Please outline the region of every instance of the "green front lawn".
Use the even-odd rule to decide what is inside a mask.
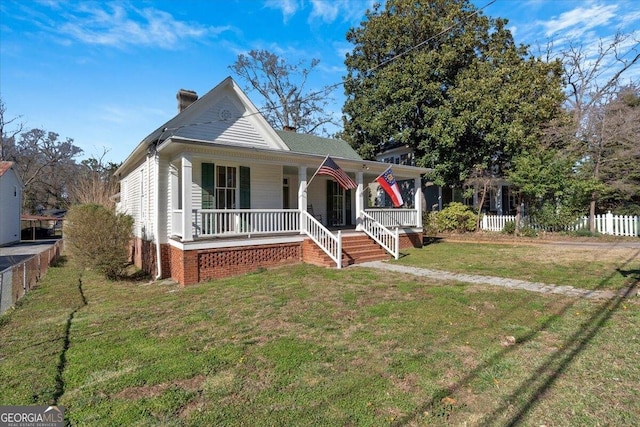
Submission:
[[[58,404],[64,406],[70,425],[254,426],[313,425],[321,426],[454,425],[640,425],[640,332],[640,303],[638,298],[590,301],[428,279],[361,268],[339,270],[297,265],[182,288],[176,285],[126,282],[109,283],[90,273],[82,273],[70,264],[50,269],[40,288],[30,293],[17,308],[0,318],[0,399],[2,404]],[[451,265],[473,264],[471,252],[443,242],[439,258],[448,257]],[[554,282],[577,273],[557,256],[548,266]],[[621,264],[611,261],[600,266],[593,283],[607,283]],[[504,255],[501,246],[478,247],[486,261]],[[431,247],[411,252],[401,261],[420,263]],[[508,267],[496,267],[480,273],[505,275]],[[628,276],[638,282],[638,260]]]

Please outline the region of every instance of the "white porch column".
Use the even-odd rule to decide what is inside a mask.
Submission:
[[[422,181],[420,177],[414,179],[414,204],[416,211],[416,222],[415,226],[421,229],[422,225],[422,200],[423,196],[422,191]]]
[[[356,173],[356,183],[357,183],[355,204],[356,218],[356,230],[362,230],[362,217],[361,213],[363,212],[365,207],[364,198],[364,187],[363,183],[364,179],[364,173],[360,171]]]
[[[298,177],[298,208],[301,212],[307,212],[307,170],[306,166],[299,166]],[[300,218],[300,224],[301,232],[306,231],[305,227],[306,221],[303,220],[304,218],[301,213]]]
[[[176,166],[170,163],[169,168],[170,191],[171,195],[170,205],[171,211],[179,209],[181,201],[179,199],[179,181],[178,170]]]
[[[182,163],[182,233],[183,231],[182,241],[193,241],[192,222],[192,166],[191,157],[187,155],[183,155],[181,159]]]

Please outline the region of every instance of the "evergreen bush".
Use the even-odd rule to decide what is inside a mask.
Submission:
[[[437,223],[439,231],[454,231],[460,233],[476,231],[476,215],[470,207],[458,202],[452,202],[441,211],[437,213]]]
[[[131,216],[117,213],[101,205],[93,204],[81,204],[72,206],[67,214],[64,231],[65,247],[82,267],[96,270],[108,279],[113,280],[121,277],[129,261],[129,248],[133,235],[133,220]]]

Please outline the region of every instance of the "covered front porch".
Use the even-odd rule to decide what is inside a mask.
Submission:
[[[168,182],[166,202],[167,210],[167,240],[183,245],[198,242],[200,248],[208,242],[214,247],[219,247],[226,242],[230,245],[277,237],[306,235],[335,261],[337,268],[341,267],[342,241],[341,230],[355,230],[365,233],[393,256],[398,257],[401,230],[422,231],[422,197],[420,172],[425,172],[418,168],[394,165],[393,170],[397,180],[403,182],[408,195],[402,208],[379,207],[384,198],[374,180],[390,165],[369,161],[335,158],[336,163],[358,184],[355,189],[344,189],[329,176],[315,174],[323,160],[322,156],[297,153],[287,153],[234,151],[231,147],[195,147],[192,143],[187,150],[174,143],[175,155],[170,152],[165,153]]]

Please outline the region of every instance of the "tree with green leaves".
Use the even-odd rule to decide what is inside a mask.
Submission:
[[[325,125],[335,125],[333,116],[326,110],[331,100],[330,96],[335,87],[327,86],[317,89],[307,89],[308,77],[313,70],[319,63],[319,59],[311,59],[308,68],[304,68],[304,61],[291,65],[275,54],[266,50],[252,50],[247,55],[239,54],[236,61],[230,68],[247,83],[246,91],[257,91],[265,102],[262,108],[262,113],[271,126],[277,129],[290,129],[309,134],[326,134]]]
[[[584,214],[584,207],[589,198],[591,192],[598,188],[597,182],[592,179],[584,179],[579,172],[578,159],[552,147],[541,145],[533,150],[525,152],[514,158],[512,167],[507,174],[507,179],[517,189],[519,196],[519,208],[523,201],[527,209],[527,216],[536,224],[552,231],[558,230],[575,223],[576,219]],[[520,226],[521,212],[518,207],[516,227]]]
[[[433,179],[438,185],[463,183],[473,168],[481,165],[502,174],[509,166],[511,159],[526,149],[537,144],[541,125],[559,113],[562,100],[560,61],[546,62],[531,56],[525,46],[516,46],[504,20],[486,17],[467,0],[388,0],[384,6],[375,5],[358,28],[352,28],[347,34],[347,40],[354,44],[354,50],[346,57],[347,75],[343,81],[347,98],[343,110],[344,131],[342,135],[364,158],[372,158],[390,143],[405,143],[414,149],[418,164],[435,169]]]

